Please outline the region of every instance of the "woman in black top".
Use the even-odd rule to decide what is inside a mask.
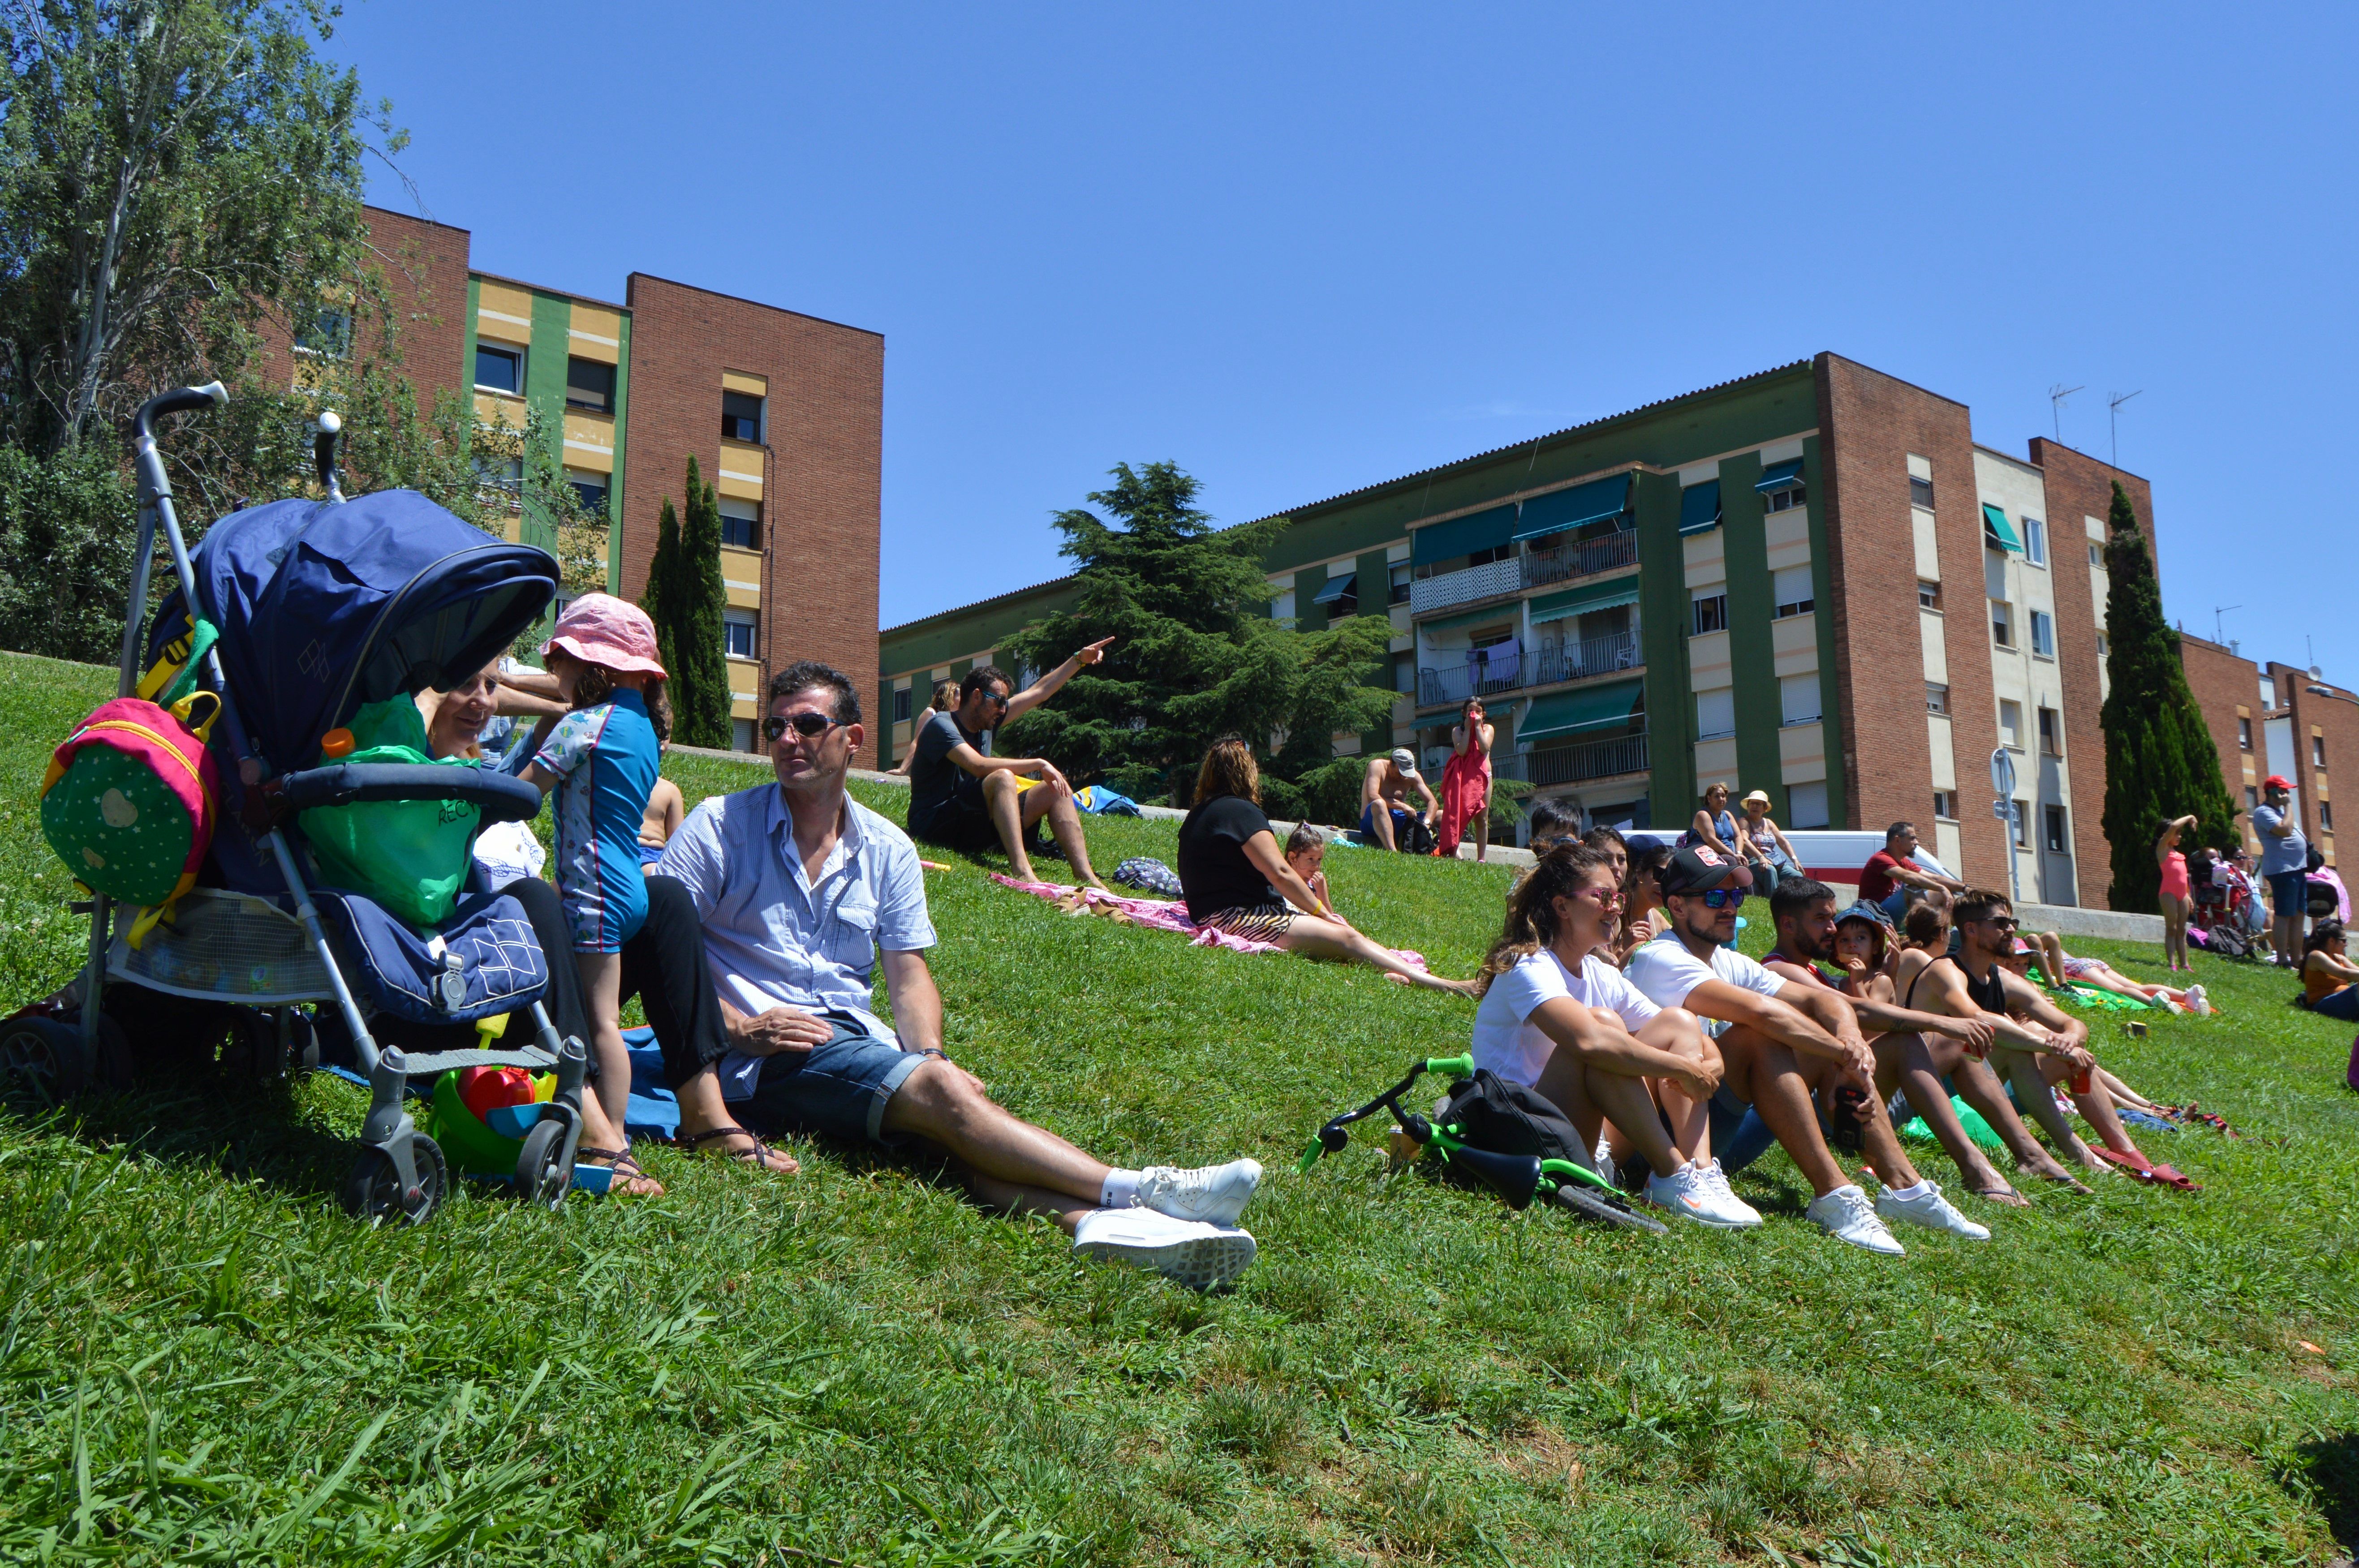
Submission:
[[[1258,770],[1251,749],[1244,741],[1232,737],[1214,741],[1201,766],[1193,805],[1180,830],[1176,865],[1190,918],[1198,925],[1245,939],[1266,942],[1303,955],[1369,963],[1405,982],[1472,996],[1471,982],[1444,979],[1408,964],[1337,918],[1288,864],[1258,800]],[[1304,915],[1287,906],[1289,899],[1299,908],[1319,913]]]

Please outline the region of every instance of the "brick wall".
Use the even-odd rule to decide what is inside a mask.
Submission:
[[[2267,773],[2263,762],[2262,712],[2258,707],[2258,666],[2219,644],[2190,635],[2181,635],[2180,661],[2221,760],[2222,776],[2233,802],[2240,808],[2245,805],[2245,761],[2252,761],[2255,784]],[[2252,725],[2253,751],[2246,752],[2241,744],[2238,722],[2240,706]],[[2251,844],[2245,823],[2240,818],[2239,827]]]
[[[368,232],[367,265],[381,276],[406,374],[416,389],[421,410],[430,410],[439,392],[464,390],[473,378],[462,363],[466,333],[470,232],[372,206],[363,210]],[[258,372],[272,384],[283,386],[292,382],[291,324],[275,319],[261,325]],[[385,342],[364,336],[356,347],[364,357],[382,354]]]
[[[1962,876],[1976,885],[2007,887],[2006,830],[1987,810],[1983,762],[1998,742],[1988,629],[1984,620],[1984,568],[1968,408],[1831,353],[1816,358],[1837,688],[1843,713],[1843,767],[1850,827],[1878,830],[1895,819],[1913,821],[1931,842],[1931,758],[1926,713],[1908,459],[1913,453],[1930,460],[1935,485],[1952,730],[1961,797]]]
[[[797,658],[820,658],[850,675],[867,701],[878,687],[877,649],[883,343],[881,335],[634,273],[625,297],[633,313],[621,568],[622,593],[635,601],[644,589],[663,498],[681,498],[686,460],[692,452],[709,482],[719,470],[723,371],[763,376],[768,390],[763,506],[762,618],[758,645],[764,676]],[[858,762],[874,766],[890,716],[865,713],[868,733]]]
[[[2082,899],[2093,906],[2104,904],[2112,859],[2102,824],[2106,784],[2099,662],[2093,657],[2099,609],[2088,562],[2084,517],[2109,520],[2113,481],[2121,482],[2153,551],[2155,535],[2151,492],[2147,481],[2042,437],[2029,441],[2030,460],[2042,469],[2048,500],[2050,567],[2056,611],[2067,746],[2071,760],[2074,805],[2072,830]],[[2240,781],[2231,769],[2231,793],[2240,797]]]

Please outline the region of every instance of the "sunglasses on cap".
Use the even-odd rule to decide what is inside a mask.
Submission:
[[[764,736],[773,743],[779,741],[790,727],[801,738],[815,738],[836,727],[838,722],[821,714],[804,712],[787,717],[773,716],[766,720],[763,729]]]

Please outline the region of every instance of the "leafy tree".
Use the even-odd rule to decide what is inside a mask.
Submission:
[[[676,678],[680,668],[674,634],[676,614],[674,585],[680,574],[681,533],[672,500],[667,496],[661,502],[657,540],[639,604],[653,622],[658,641],[658,659],[669,675]],[[675,710],[676,734],[680,698],[676,687],[671,694]]]
[[[1393,694],[1368,684],[1390,643],[1389,622],[1380,617],[1350,617],[1320,633],[1304,633],[1270,618],[1263,559],[1284,523],[1279,519],[1219,530],[1195,503],[1200,482],[1169,461],[1110,470],[1114,484],[1085,498],[1115,521],[1082,508],[1055,514],[1066,557],[1079,563],[1080,593],[1071,610],[1048,617],[1012,639],[1011,651],[1026,666],[1049,668],[1082,645],[1113,636],[1105,659],[1081,671],[1054,699],[1012,725],[1006,749],[1049,757],[1078,784],[1110,777],[1133,794],[1187,801],[1201,755],[1212,740],[1232,733],[1252,737],[1266,746],[1265,792],[1280,815],[1300,810],[1305,798],[1340,799],[1338,782],[1347,773],[1356,799],[1358,761],[1332,757],[1332,736],[1385,725]]]
[[[732,701],[724,639],[725,589],[720,562],[721,524],[717,493],[713,484],[701,481],[694,456],[688,462],[686,520],[680,530],[677,574],[673,581],[674,651],[679,663],[666,665],[671,675],[678,738],[685,744],[727,749],[732,742]]]
[[[313,319],[324,282],[351,275],[363,245],[361,162],[366,124],[356,78],[315,58],[312,40],[328,37],[335,10],[319,0],[21,0],[5,12],[5,113],[0,113],[0,429],[12,443],[50,454],[75,443],[99,420],[122,417],[154,390],[213,374],[234,383],[262,319]]]
[[[2105,556],[2110,582],[2106,613],[2109,690],[2102,709],[2107,775],[2103,823],[2112,857],[2109,904],[2114,909],[2152,913],[2158,908],[2159,871],[2152,850],[2164,822],[2192,812],[2199,817],[2192,839],[2220,849],[2234,844],[2234,805],[2223,781],[2217,750],[2184,675],[2179,639],[2165,620],[2153,558],[2131,503],[2117,481],[2113,487]]]
[[[47,457],[0,445],[0,646],[55,657],[111,665],[118,656],[136,536],[136,506],[133,490],[116,456],[92,445]]]

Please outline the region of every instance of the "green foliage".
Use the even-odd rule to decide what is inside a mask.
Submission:
[[[2223,778],[2218,751],[2185,676],[2178,637],[2164,619],[2160,590],[2149,548],[2129,498],[2118,482],[2114,483],[2105,557],[2110,581],[2106,616],[2109,689],[2101,714],[2105,739],[2107,776],[2103,824],[2112,855],[2110,908],[2151,913],[2158,908],[2159,872],[2153,849],[2163,825],[2179,816],[2193,813],[2200,820],[2184,845],[2230,849],[2236,841],[2234,804]]]
[[[696,458],[690,456],[686,473],[686,513],[666,602],[673,620],[672,651],[679,663],[668,665],[676,715],[676,739],[690,745],[728,749],[732,741],[730,679],[725,652],[723,617],[726,597],[720,562],[720,514],[715,486],[701,481]]]
[[[1078,508],[1055,514],[1064,555],[1079,563],[1081,591],[1071,610],[1045,618],[1012,640],[1012,652],[1033,669],[1052,667],[1083,644],[1115,637],[1103,662],[1081,671],[1053,700],[1012,724],[1001,752],[1049,757],[1077,784],[1109,777],[1139,798],[1187,799],[1201,758],[1212,741],[1230,733],[1251,737],[1274,752],[1263,767],[1276,801],[1334,795],[1323,781],[1334,734],[1380,728],[1388,720],[1392,695],[1369,684],[1390,643],[1389,621],[1375,616],[1344,619],[1324,632],[1305,633],[1269,619],[1263,561],[1283,519],[1218,530],[1194,503],[1200,483],[1175,464],[1159,462],[1110,470],[1114,484],[1086,498],[1117,521]]]
[[[72,448],[48,458],[0,445],[0,646],[58,657],[112,665],[118,657],[136,530],[135,496],[117,462],[93,447]]]
[[[667,496],[661,501],[657,540],[639,605],[651,620],[657,635],[659,662],[675,680],[680,669],[675,639],[677,584],[681,573],[681,533],[672,500]],[[671,694],[677,717],[679,694],[676,685]]]
[[[361,211],[364,117],[356,78],[314,58],[312,39],[328,36],[334,10],[319,0],[27,0],[6,9],[5,114],[0,116],[0,433],[12,443],[51,453],[84,437],[96,420],[120,419],[154,391],[214,374],[234,383],[265,316],[299,322],[316,319],[326,282],[350,275],[364,241]]]

